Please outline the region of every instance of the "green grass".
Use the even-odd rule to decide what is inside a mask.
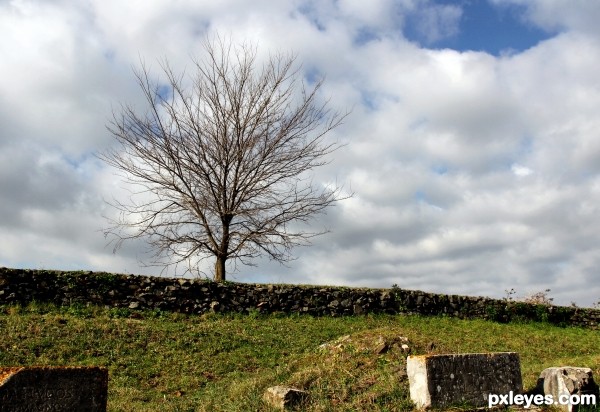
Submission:
[[[78,306],[64,307],[33,304],[26,307],[0,306],[0,366],[37,365],[85,365],[104,366],[109,369],[109,411],[271,411],[261,398],[266,387],[279,384],[292,385],[309,391],[310,397],[302,409],[313,411],[407,411],[412,409],[405,374],[405,354],[395,347],[381,355],[372,351],[381,336],[390,341],[400,336],[407,337],[413,354],[425,354],[431,341],[435,344],[434,353],[517,351],[520,355],[525,389],[533,387],[540,372],[546,367],[565,365],[592,367],[595,376],[600,376],[600,332],[578,328],[560,328],[541,323],[501,324],[480,320],[465,321],[453,318],[408,316],[369,316],[336,318],[277,315],[222,315],[186,316],[172,313],[144,312]],[[318,349],[319,345],[345,335],[352,335],[340,348]]]

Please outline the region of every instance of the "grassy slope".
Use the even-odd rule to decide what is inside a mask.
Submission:
[[[110,369],[109,411],[217,411],[270,410],[261,399],[264,388],[278,384],[289,384],[306,389],[312,394],[305,410],[326,411],[359,410],[406,411],[411,409],[408,393],[408,383],[404,375],[405,355],[396,349],[377,356],[372,350],[380,336],[389,340],[399,336],[408,337],[413,354],[425,353],[429,343],[435,342],[434,353],[513,351],[520,352],[525,388],[532,388],[540,371],[549,366],[570,365],[592,367],[596,376],[600,376],[600,332],[576,328],[560,328],[538,323],[505,325],[480,320],[466,321],[451,318],[406,316],[375,316],[332,318],[315,318],[307,316],[230,316],[222,315],[188,316],[150,312],[132,314],[126,311],[79,307],[59,308],[42,305],[31,305],[25,308],[0,306],[0,366],[29,365],[101,365]],[[353,337],[340,349],[319,350],[318,345],[349,334]]]

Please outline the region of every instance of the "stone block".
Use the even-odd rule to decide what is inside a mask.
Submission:
[[[264,395],[264,399],[271,405],[277,408],[284,409],[290,409],[298,406],[307,398],[308,392],[297,389],[283,386],[275,386],[267,389]]]
[[[108,379],[108,369],[96,367],[24,367],[0,368],[0,412],[22,412],[26,411],[55,412],[105,412],[107,405]]]
[[[443,408],[455,405],[465,405],[477,407],[488,406],[488,394],[507,394],[511,391],[516,394],[522,392],[522,382],[519,357],[517,353],[507,352],[505,353],[458,354],[409,356],[407,360],[407,373],[409,380],[411,398],[418,408]]]
[[[599,394],[599,387],[594,381],[592,369],[588,368],[564,366],[565,367],[553,367],[545,369],[540,375],[537,382],[536,392],[546,395],[552,395],[555,402],[559,402],[561,396],[566,397],[563,399],[569,399],[571,395],[593,395],[596,401],[596,405],[600,403]],[[579,410],[580,405],[569,403],[555,405],[561,410],[565,412],[574,412]]]

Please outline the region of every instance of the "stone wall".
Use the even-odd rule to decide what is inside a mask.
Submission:
[[[558,325],[574,325],[597,329],[600,322],[600,310],[555,306],[534,305],[480,297],[434,294],[415,290],[350,288],[339,287],[232,283],[219,284],[211,281],[86,272],[69,272],[0,268],[0,304],[26,304],[33,301],[54,303],[58,305],[89,304],[132,310],[157,310],[199,314],[213,311],[218,312],[302,313],[317,316],[332,316],[359,315],[369,313],[410,313],[426,315],[444,315],[462,318],[479,318],[505,322],[516,320],[546,321]]]

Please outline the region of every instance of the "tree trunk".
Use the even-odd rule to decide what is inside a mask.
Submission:
[[[224,282],[226,279],[226,274],[225,263],[227,259],[228,255],[229,241],[230,234],[229,233],[229,226],[233,217],[233,216],[229,214],[225,214],[221,216],[222,226],[222,239],[218,250],[216,255],[215,272],[214,281],[219,282]]]
[[[226,274],[225,265],[226,259],[220,256],[217,256],[217,258],[215,266],[215,270],[214,281],[217,282],[224,282],[226,278]]]

